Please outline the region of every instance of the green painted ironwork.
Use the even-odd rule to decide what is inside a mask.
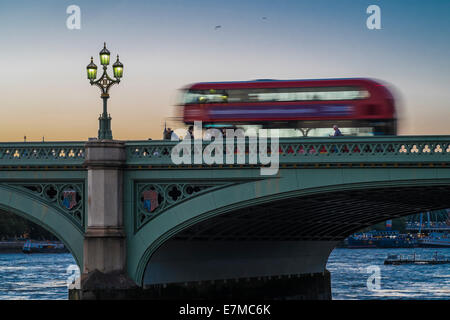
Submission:
[[[0,207],[7,211],[20,215],[44,227],[60,239],[69,249],[80,267],[83,267],[83,239],[87,218],[87,208],[86,204],[87,198],[87,173],[83,165],[85,158],[85,142],[24,142],[22,143],[0,143]]]
[[[169,183],[162,181],[149,181],[141,182],[135,182],[134,189],[135,198],[134,205],[135,227],[135,233],[147,223],[160,214],[174,206],[179,204],[186,200],[220,188],[232,184],[218,181],[206,181],[202,183],[198,181],[192,183],[179,181],[179,182],[172,181]]]
[[[323,138],[279,139],[279,160],[281,164],[324,163],[350,163],[429,162],[444,162],[449,160],[450,150],[450,136],[387,136],[385,137],[345,137]],[[0,166],[46,166],[50,165],[67,166],[78,166],[83,164],[85,157],[85,142],[55,142],[25,143],[0,143]],[[172,149],[179,143],[174,141],[149,141],[126,141],[127,166],[152,165],[165,166],[174,165],[171,157]],[[247,140],[245,148],[245,164],[249,164],[249,153],[256,150],[257,146],[250,146]],[[191,149],[192,164],[194,164],[194,155],[201,150],[192,144]],[[208,143],[204,143],[201,147],[202,153],[205,149]],[[224,146],[224,156],[223,165],[227,164]],[[236,160],[238,152],[234,151]],[[270,147],[270,140],[267,145]]]
[[[84,181],[66,181],[65,183],[42,181],[44,182],[33,181],[28,182],[6,182],[0,183],[4,187],[13,189],[17,192],[24,193],[32,197],[37,199],[47,206],[54,208],[73,222],[76,227],[82,232],[84,232],[86,217],[85,203],[84,199],[85,189],[85,185]],[[70,196],[73,192],[73,198]]]
[[[43,227],[60,239],[71,252],[79,267],[82,268],[83,264],[83,246],[84,230],[81,230],[75,221],[66,214],[62,213],[62,210],[39,197],[31,194],[32,192],[18,186],[12,187],[1,182],[0,187],[0,208],[4,210],[21,216]]]
[[[280,172],[276,175],[262,177],[257,169],[258,165],[250,166],[248,154],[251,146],[246,143],[246,156],[244,165],[227,165],[224,154],[224,165],[207,165],[203,162],[199,165],[174,165],[171,158],[172,149],[180,142],[168,141],[126,141],[127,171],[126,180],[131,181],[149,180],[143,184],[171,184],[167,181],[190,180],[194,183],[201,180],[206,184],[213,181],[242,181],[216,189],[207,189],[200,194],[170,207],[153,215],[145,213],[146,218],[140,224],[137,218],[141,211],[135,209],[141,200],[136,184],[130,183],[125,202],[130,204],[124,210],[135,214],[125,215],[128,225],[134,226],[134,235],[128,239],[128,267],[129,273],[137,283],[142,283],[145,268],[152,254],[166,241],[174,236],[179,232],[206,220],[247,207],[266,205],[276,201],[288,201],[293,198],[345,190],[371,190],[375,188],[399,188],[414,186],[433,186],[448,185],[450,180],[450,136],[387,136],[383,137],[351,137],[279,139]],[[194,159],[194,152],[205,151],[206,142],[200,150],[191,145],[192,163]]]
[[[0,167],[9,166],[78,166],[83,164],[85,157],[85,142],[52,142],[32,143],[25,142],[21,143],[0,143]]]
[[[362,168],[354,166],[346,168],[332,168],[324,170],[310,168],[282,169],[277,177],[233,185],[228,187],[210,191],[181,203],[156,216],[148,223],[142,225],[136,234],[128,238],[128,255],[127,262],[128,272],[136,282],[142,284],[145,268],[152,255],[160,246],[183,230],[215,217],[246,208],[257,206],[266,206],[270,208],[272,202],[281,201],[288,203],[292,199],[342,191],[364,191],[370,194],[373,189],[385,189],[388,193],[390,188],[425,187],[444,187],[450,185],[450,168],[432,168],[428,167],[407,169],[401,168]],[[222,172],[221,176],[227,176],[231,179],[242,176],[244,171],[258,174],[257,170],[242,170],[238,168],[226,170],[212,170]],[[167,177],[174,176],[174,171],[178,177],[193,173],[189,170],[160,170],[165,172]],[[357,216],[352,216],[350,223],[356,226],[359,221]],[[336,210],[337,215],[340,211],[335,207],[329,207],[329,214]],[[327,201],[317,202],[317,206],[327,206]],[[379,220],[367,221],[367,226],[375,224]],[[433,197],[432,192],[424,193],[423,197]],[[131,218],[127,213],[125,216],[129,224],[132,224]],[[195,174],[208,171],[198,169]],[[386,220],[388,216],[383,216],[379,221]],[[321,228],[320,224],[316,224],[317,230]],[[327,220],[326,213],[322,219]],[[374,206],[374,210],[382,209]]]
[[[381,163],[444,162],[450,160],[450,137],[446,136],[387,136],[383,137],[350,137],[283,139],[279,139],[279,158],[280,164],[338,163]],[[178,143],[173,141],[130,141],[126,143],[127,165],[158,165],[166,166],[173,165],[171,156],[172,150]],[[204,143],[200,148],[191,143],[191,164],[194,164],[194,158],[195,154],[203,153],[208,143]],[[256,152],[257,145],[249,145],[247,139],[245,147],[245,164],[250,164],[249,153]],[[226,160],[226,147],[224,146],[224,153],[223,164],[228,164]],[[235,149],[235,163],[237,163],[237,148]],[[270,149],[270,139],[267,144]]]

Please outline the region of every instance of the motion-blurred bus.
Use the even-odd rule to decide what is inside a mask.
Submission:
[[[228,82],[211,82],[197,83],[182,89],[182,106],[183,122],[189,125],[201,120],[205,128],[211,127],[224,128],[230,127],[266,129],[279,129],[280,137],[305,136],[325,136],[331,134],[333,125],[338,125],[344,135],[368,136],[373,135],[397,135],[397,122],[394,98],[387,87],[376,81],[369,79],[324,79],[322,80],[263,80]]]

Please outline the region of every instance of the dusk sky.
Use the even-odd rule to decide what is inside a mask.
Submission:
[[[178,89],[193,82],[248,80],[261,78],[288,79],[367,77],[385,81],[393,87],[401,108],[399,134],[450,134],[450,1],[446,0],[304,0],[280,1],[266,0],[112,1],[48,1],[0,0],[0,57],[2,74],[0,82],[0,141],[22,141],[25,134],[29,140],[80,140],[97,136],[98,117],[103,108],[99,89],[91,86],[86,78],[86,66],[94,55],[94,62],[100,67],[98,55],[105,40],[113,63],[118,53],[124,66],[123,82],[111,89],[108,110],[112,117],[112,131],[115,139],[160,139],[165,119],[173,128],[177,125],[169,119],[174,116]],[[373,4],[381,7],[381,30],[369,30],[366,25],[368,6]],[[78,5],[81,9],[81,30],[69,30],[66,26],[68,5]]]

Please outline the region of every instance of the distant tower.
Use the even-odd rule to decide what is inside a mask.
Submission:
[[[24,142],[26,142],[26,136],[24,136]]]
[[[163,141],[165,138],[167,133],[166,122],[165,120],[165,125],[163,133]]]

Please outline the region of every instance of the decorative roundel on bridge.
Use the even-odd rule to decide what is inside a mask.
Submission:
[[[144,211],[148,213],[152,213],[154,212],[163,205],[164,199],[164,193],[162,189],[155,185],[150,185],[148,186],[147,186],[141,191],[140,196],[140,203],[141,207]]]
[[[59,199],[63,207],[69,210],[73,210],[77,207],[81,200],[81,195],[79,191],[75,187],[71,186],[66,186],[61,189],[61,191],[59,195]]]
[[[200,194],[205,190],[214,187],[224,185],[220,183],[215,184],[209,183],[190,184],[173,182],[167,183],[140,182],[136,184],[135,201],[135,227],[137,231],[149,221],[166,210],[182,202],[186,199]]]

